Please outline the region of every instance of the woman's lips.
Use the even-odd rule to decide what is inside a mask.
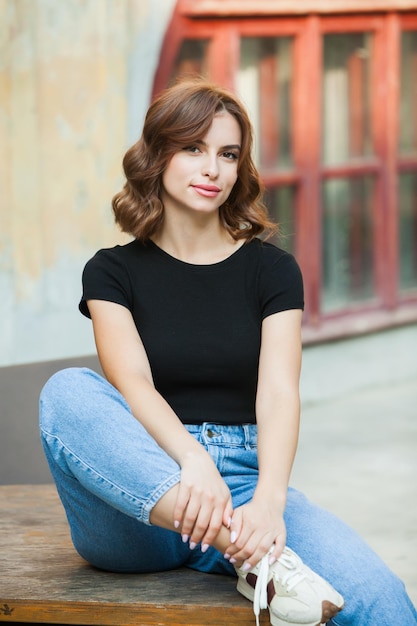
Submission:
[[[209,185],[192,185],[193,189],[195,189],[197,193],[206,197],[214,197],[218,195],[218,194],[221,190],[217,186]]]

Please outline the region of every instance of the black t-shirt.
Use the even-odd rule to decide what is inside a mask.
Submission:
[[[292,255],[268,243],[257,239],[245,244],[223,261],[208,265],[188,264],[172,257],[150,241],[145,244],[135,240],[125,245],[101,250],[87,263],[83,273],[83,295],[79,306],[82,313],[89,317],[86,301],[90,299],[106,300],[125,306],[130,310],[147,353],[156,388],[172,407],[183,423],[196,424],[206,421],[228,424],[255,423],[255,404],[262,321],[267,316],[285,310],[303,308],[303,285],[300,269]]]

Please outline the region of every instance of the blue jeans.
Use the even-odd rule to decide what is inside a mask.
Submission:
[[[198,546],[194,551],[183,543],[179,534],[151,525],[149,519],[152,508],[167,491],[180,480],[180,467],[156,443],[133,416],[121,393],[92,370],[73,368],[56,373],[45,385],[40,398],[40,420],[41,436],[46,456],[68,519],[75,548],[82,557],[98,568],[118,572],[153,572],[185,566],[199,571],[235,575],[234,567],[213,547],[203,554]],[[417,614],[401,582],[355,532],[330,513],[314,505],[302,493],[290,488],[286,508],[287,544],[314,570],[330,582],[345,598],[345,608],[329,624],[341,626],[412,626],[417,624]],[[231,426],[206,423],[186,427],[211,455],[231,492],[235,508],[251,500],[257,481],[257,431],[255,425]]]

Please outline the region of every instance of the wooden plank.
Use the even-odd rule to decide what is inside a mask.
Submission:
[[[116,574],[99,571],[91,567],[77,555],[72,545],[64,512],[53,485],[14,485],[0,487],[0,623],[40,623],[134,626],[203,626],[208,625],[253,626],[254,618],[251,604],[235,590],[236,581],[231,577],[205,574],[186,569],[147,575]],[[265,611],[261,624],[269,624],[268,615]]]

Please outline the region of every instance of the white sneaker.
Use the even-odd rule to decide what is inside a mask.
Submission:
[[[328,583],[304,564],[300,558],[290,548],[285,547],[281,557],[270,566],[268,562],[269,558],[269,553],[253,568],[246,573],[236,567],[238,577],[237,590],[245,597],[253,602],[257,626],[259,626],[260,609],[269,608],[271,626],[319,626],[326,623],[342,609],[344,604],[343,597]]]

